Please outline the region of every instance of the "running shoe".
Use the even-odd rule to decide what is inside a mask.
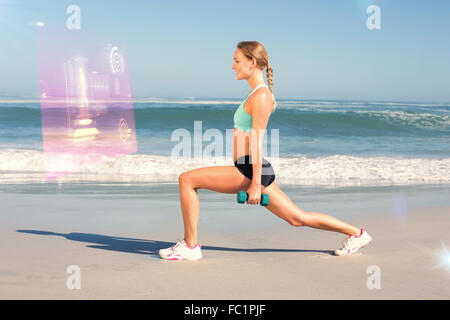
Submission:
[[[347,256],[352,254],[356,252],[361,248],[362,248],[371,242],[372,240],[371,236],[369,235],[365,229],[361,229],[361,231],[360,235],[347,235],[342,244],[342,248],[335,250],[335,255],[340,256]]]
[[[162,259],[173,260],[193,260],[193,261],[202,259],[201,247],[198,242],[194,247],[190,247],[184,240],[178,242],[174,245],[169,248],[165,249],[160,249],[159,254]]]

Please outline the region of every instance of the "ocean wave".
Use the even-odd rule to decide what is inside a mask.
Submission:
[[[438,159],[424,159],[420,158],[408,159],[397,157],[360,157],[340,155],[317,157],[308,157],[303,155],[276,158],[264,157],[273,164],[277,181],[282,184],[291,184],[312,186],[319,185],[348,186],[359,185],[428,184],[450,184],[450,158]],[[115,157],[97,156],[101,161],[94,165],[77,167],[84,169],[73,170],[57,179],[61,182],[90,181],[167,182],[177,183],[179,175],[186,171],[202,167],[215,166],[233,166],[232,158],[220,157],[214,157],[197,159],[187,158],[178,158],[155,155],[132,154]],[[66,154],[56,156],[33,150],[11,149],[0,150],[0,183],[45,183],[46,160],[52,162],[65,161],[76,155]],[[89,155],[77,159],[88,161]]]
[[[281,128],[286,127],[294,129],[293,134],[299,134],[295,131],[306,129],[311,130],[316,134],[319,129],[338,132],[344,135],[363,135],[369,130],[371,136],[377,132],[383,135],[389,132],[409,132],[409,128],[444,131],[450,131],[450,112],[436,113],[431,110],[420,112],[412,110],[365,110],[348,108],[322,107],[315,105],[308,106],[279,108],[271,117],[270,124],[272,128]],[[148,105],[136,105],[134,109],[137,123],[140,128],[174,128],[185,127],[192,124],[195,120],[201,120],[210,128],[219,128],[232,124],[232,117],[235,107],[219,104],[214,106],[210,105],[199,105],[196,101],[192,104],[176,104],[169,107],[163,107],[158,104]],[[3,127],[32,127],[39,126],[41,113],[40,109],[36,107],[27,107],[21,106],[0,108],[0,122]]]

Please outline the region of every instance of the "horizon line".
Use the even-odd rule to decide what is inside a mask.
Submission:
[[[339,101],[346,102],[378,102],[385,103],[389,102],[394,103],[402,103],[425,104],[450,104],[450,101],[442,101],[434,100],[436,101],[426,100],[407,101],[405,100],[389,100],[367,99],[357,99],[353,98],[345,99],[333,99],[307,98],[276,98],[277,101],[291,100],[306,101],[330,101],[335,102]],[[134,103],[134,100],[155,99],[175,100],[184,99],[195,101],[210,100],[232,100],[241,101],[243,98],[221,97],[191,97],[193,96],[185,97],[172,97],[140,96],[136,96],[131,99]],[[41,102],[40,96],[28,96],[0,95],[0,102],[7,103],[34,102]]]

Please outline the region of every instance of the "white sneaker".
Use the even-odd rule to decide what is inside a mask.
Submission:
[[[357,236],[353,235],[348,235],[344,240],[342,244],[343,246],[342,248],[335,250],[335,255],[340,256],[347,256],[352,254],[356,252],[361,248],[365,246],[371,242],[372,240],[371,236],[369,235],[365,229],[361,229],[361,233]]]
[[[198,242],[194,247],[190,247],[184,240],[179,242],[169,248],[165,249],[160,249],[159,254],[162,259],[173,260],[198,260],[202,259],[201,247]]]

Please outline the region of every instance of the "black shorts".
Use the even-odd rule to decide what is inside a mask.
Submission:
[[[243,175],[252,181],[253,173],[253,169],[251,159],[251,155],[247,155],[239,158],[237,160],[234,164]],[[265,187],[269,186],[275,179],[275,174],[272,166],[267,160],[263,158],[263,161],[261,173],[261,184]]]

